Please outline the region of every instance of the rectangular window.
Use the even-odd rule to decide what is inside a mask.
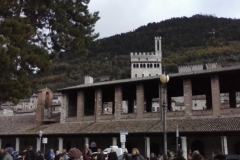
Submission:
[[[151,74],[148,75],[151,76]]]
[[[196,108],[197,104],[197,103],[194,104]]]
[[[144,74],[142,74],[142,77],[144,77]]]
[[[135,77],[137,77],[137,74],[135,74]]]
[[[152,107],[152,112],[155,112],[155,107]]]
[[[157,111],[159,111],[159,107],[157,107]]]

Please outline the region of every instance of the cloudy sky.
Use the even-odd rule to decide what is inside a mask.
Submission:
[[[184,16],[189,17],[196,14],[213,14],[218,17],[236,18],[239,19],[240,17],[240,0],[90,0],[89,6],[89,10],[92,14],[92,12],[99,11],[99,15],[101,19],[97,22],[95,28],[96,32],[100,33],[100,38],[107,37],[117,34],[128,32],[138,28],[139,27],[147,24],[153,22],[158,22],[174,17],[180,17]]]

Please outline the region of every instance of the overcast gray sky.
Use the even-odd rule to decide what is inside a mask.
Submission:
[[[213,14],[218,17],[236,18],[239,19],[240,17],[240,0],[90,0],[89,7],[89,11],[92,13],[96,11],[99,11],[100,20],[96,23],[95,30],[96,32],[100,33],[100,38],[112,36],[116,34],[124,33],[135,30],[139,27],[147,24],[153,22],[159,22],[163,20],[169,19],[173,17],[180,17],[185,16],[190,17],[196,14]]]

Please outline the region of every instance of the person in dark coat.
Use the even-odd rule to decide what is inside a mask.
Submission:
[[[151,153],[150,156],[150,160],[157,160],[157,158],[154,153]]]
[[[123,160],[130,160],[130,159],[127,152],[125,151],[123,154]]]
[[[56,150],[54,160],[60,160],[60,156],[61,157],[58,150],[57,152]]]
[[[173,159],[176,160],[186,160],[183,156],[183,152],[180,148],[177,152],[177,157]]]
[[[213,160],[225,160],[226,158],[226,156],[222,154],[221,153],[219,150],[215,150],[212,152],[212,156]]]
[[[29,149],[26,153],[26,160],[36,160],[37,155],[36,155],[35,151],[34,151],[32,146],[29,146]]]
[[[97,149],[97,160],[105,160],[104,154],[103,154],[101,149],[99,149],[101,148]]]
[[[118,158],[116,152],[114,152],[114,151],[111,147],[110,153],[108,153],[108,160],[118,160]]]
[[[91,160],[91,154],[87,148],[85,148],[83,154],[83,160]]]
[[[44,160],[44,157],[42,153],[40,152],[42,151],[38,151],[37,154],[36,160]]]
[[[133,148],[132,151],[132,160],[141,160],[139,153],[139,150],[137,148]]]

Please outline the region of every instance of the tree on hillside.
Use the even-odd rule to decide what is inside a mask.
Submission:
[[[91,14],[89,13],[87,4],[90,0],[18,0],[1,0],[0,3],[0,62],[0,70],[1,74],[0,79],[0,101],[5,101],[10,100],[15,102],[30,95],[32,88],[36,87],[36,83],[32,80],[32,75],[48,70],[50,67],[51,61],[57,54],[60,55],[64,52],[80,54],[84,54],[88,52],[87,48],[98,36],[98,34],[94,34],[94,25],[99,18],[98,16],[98,12]]]

